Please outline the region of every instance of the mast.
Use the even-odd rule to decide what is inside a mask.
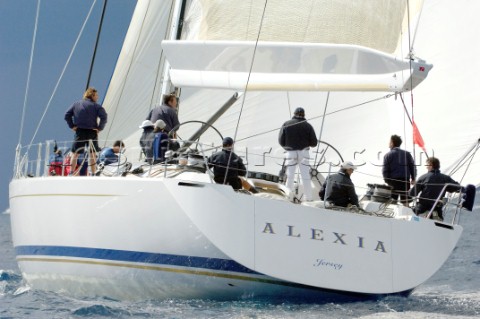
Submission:
[[[104,0],[104,1],[101,18],[99,24],[94,50],[91,61],[90,68],[86,85],[86,89],[85,90],[89,88],[90,84],[91,77],[95,60],[96,54],[97,49],[101,32],[105,13],[108,0]]]
[[[174,3],[174,8],[171,22],[170,27],[170,31],[168,39],[173,40],[178,40],[181,38],[181,34],[183,26],[183,22],[186,4],[186,0],[175,0]],[[170,63],[167,61],[165,61],[163,73],[163,82],[162,87],[161,96],[167,94],[167,91],[170,91],[170,87],[171,82],[169,73],[170,67]],[[177,89],[175,89],[177,97],[179,96]]]

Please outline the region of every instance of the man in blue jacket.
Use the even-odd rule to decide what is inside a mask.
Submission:
[[[76,169],[78,154],[83,153],[90,140],[92,144],[90,148],[90,165],[92,174],[94,175],[96,171],[96,152],[100,151],[98,144],[98,133],[103,130],[107,122],[107,114],[105,110],[101,105],[97,103],[99,97],[96,89],[91,87],[84,92],[83,99],[74,103],[65,113],[65,119],[68,125],[75,133],[72,149],[73,154],[71,162],[71,169],[72,175],[77,175]]]
[[[391,135],[389,146],[391,150],[384,156],[382,171],[383,177],[386,183],[392,187],[392,198],[397,200],[399,196],[404,204],[408,204],[408,191],[410,187],[410,183],[414,184],[416,176],[416,169],[412,155],[406,151],[399,148],[402,143],[402,140],[400,136],[396,135]]]
[[[414,187],[411,188],[409,194],[412,196],[418,196],[418,201],[416,205],[415,211],[418,216],[429,212],[433,208],[434,213],[431,218],[443,221],[443,216],[442,212],[443,208],[443,203],[440,201],[436,203],[436,199],[444,197],[445,192],[456,192],[460,191],[461,187],[458,182],[454,181],[451,177],[440,172],[440,162],[436,157],[431,157],[426,160],[427,173],[419,177]]]
[[[107,165],[111,164],[116,163],[119,161],[119,154],[121,154],[125,149],[125,145],[122,140],[118,140],[114,142],[113,147],[107,147],[103,149],[100,153],[99,158],[99,163],[103,163],[103,165]]]

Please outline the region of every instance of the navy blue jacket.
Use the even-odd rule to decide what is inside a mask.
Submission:
[[[354,185],[350,178],[349,174],[346,174],[345,170],[341,169],[338,173],[329,175],[322,187],[319,194],[322,200],[332,202],[336,206],[348,207],[348,204],[359,206],[358,197],[355,191]]]
[[[224,177],[227,172],[227,178],[242,176],[246,176],[246,168],[241,158],[234,153],[229,150],[224,149],[221,151],[217,152],[208,158],[209,167],[214,167],[214,177]],[[228,172],[226,171],[228,166]]]
[[[104,108],[100,104],[96,103],[89,99],[84,99],[74,103],[66,112],[64,117],[68,125],[71,129],[76,126],[77,128],[84,129],[98,129],[99,131],[103,130],[107,122],[107,114]],[[99,124],[97,121],[98,117],[100,120]]]
[[[461,187],[458,182],[454,181],[450,176],[440,173],[440,170],[432,170],[427,173],[423,175],[416,181],[415,186],[410,189],[409,194],[410,196],[414,196],[418,195],[419,197],[418,205],[421,207],[420,212],[423,212],[427,210],[430,210],[437,199],[441,195],[441,199],[446,193],[441,191],[446,184],[456,184],[452,185],[446,187],[446,192],[455,192],[460,191]],[[436,207],[440,207],[443,205],[439,203]]]
[[[416,169],[412,155],[408,152],[397,147],[393,147],[384,157],[382,172],[383,177],[388,185],[390,179],[399,180],[403,180],[407,181],[416,178]]]
[[[295,115],[292,119],[284,123],[281,128],[279,134],[278,140],[280,145],[286,150],[302,150],[307,148],[316,146],[318,141],[316,137],[315,132],[312,126],[302,117],[295,117]]]

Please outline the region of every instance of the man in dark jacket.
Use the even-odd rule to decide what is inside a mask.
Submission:
[[[232,186],[235,190],[241,189],[242,185],[241,181],[238,176],[246,176],[246,168],[241,158],[236,155],[233,151],[233,139],[229,137],[225,137],[223,140],[223,149],[209,157],[208,162],[209,167],[213,166],[214,170],[214,179],[216,183],[224,184],[228,184]]]
[[[278,140],[280,145],[285,149],[285,160],[287,180],[286,186],[292,191],[294,190],[294,179],[296,167],[298,165],[300,169],[305,198],[306,201],[312,201],[312,191],[309,160],[309,148],[316,146],[318,142],[313,127],[305,120],[305,112],[303,108],[299,107],[294,111],[294,115],[292,119],[284,123],[281,127]]]
[[[414,184],[416,176],[416,169],[412,155],[408,152],[399,148],[402,143],[402,139],[397,135],[392,135],[390,140],[389,147],[391,149],[384,157],[382,172],[385,182],[393,188],[392,193],[392,198],[396,200],[400,197],[403,203],[408,203],[408,191],[410,187],[410,183]]]
[[[155,135],[154,130],[154,125],[150,120],[146,120],[142,122],[142,124],[138,127],[144,130],[143,131],[139,142],[142,149],[142,151],[145,157],[145,161],[149,163],[153,163],[153,143]]]
[[[341,164],[341,168],[338,173],[329,175],[327,179],[323,185],[320,191],[319,195],[322,200],[329,202],[336,206],[346,207],[350,204],[352,205],[359,206],[358,196],[356,194],[354,185],[350,177],[356,167],[352,162],[345,162]]]
[[[166,123],[160,119],[155,122],[155,126],[153,131],[154,135],[154,139],[152,145],[153,164],[157,164],[165,161],[165,155],[168,150],[169,146],[169,140],[168,135],[165,131]]]
[[[441,220],[443,220],[442,207],[443,209],[443,203],[439,201],[436,205],[434,204],[438,198],[442,198],[445,194],[445,192],[458,192],[461,188],[458,182],[454,181],[450,176],[440,173],[440,162],[436,157],[431,157],[426,160],[426,165],[428,172],[420,177],[415,184],[415,186],[411,188],[409,192],[410,196],[419,196],[415,211],[417,215],[427,213],[435,206],[434,211],[437,214],[431,217]],[[453,185],[448,185],[444,191],[445,184],[455,184]]]
[[[162,105],[154,107],[147,118],[149,120],[153,123],[160,119],[164,121],[166,125],[165,129],[164,129],[166,133],[170,133],[173,128],[179,126],[179,121],[177,111],[177,98],[174,93],[164,96]],[[176,137],[175,131],[170,137]]]
[[[64,117],[69,127],[75,132],[74,141],[72,149],[71,171],[73,175],[77,175],[76,169],[78,154],[83,152],[86,145],[91,140],[93,145],[90,149],[90,166],[92,174],[95,174],[96,170],[96,152],[100,151],[98,144],[98,133],[103,130],[107,122],[107,114],[104,108],[99,104],[97,102],[99,96],[95,88],[90,87],[85,92],[82,100],[75,102],[66,112]]]

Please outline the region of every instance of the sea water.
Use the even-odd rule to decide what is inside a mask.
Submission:
[[[118,301],[104,298],[90,299],[76,299],[56,293],[31,290],[23,280],[15,260],[11,237],[9,214],[0,214],[0,319],[13,318],[189,318],[224,318],[228,319],[243,318],[377,318],[480,318],[480,194],[478,194],[474,212],[462,214],[460,224],[464,226],[464,232],[456,248],[448,260],[436,274],[412,293],[410,297],[387,297],[379,300],[340,302],[302,302],[242,301],[176,300],[148,300],[140,302]]]

